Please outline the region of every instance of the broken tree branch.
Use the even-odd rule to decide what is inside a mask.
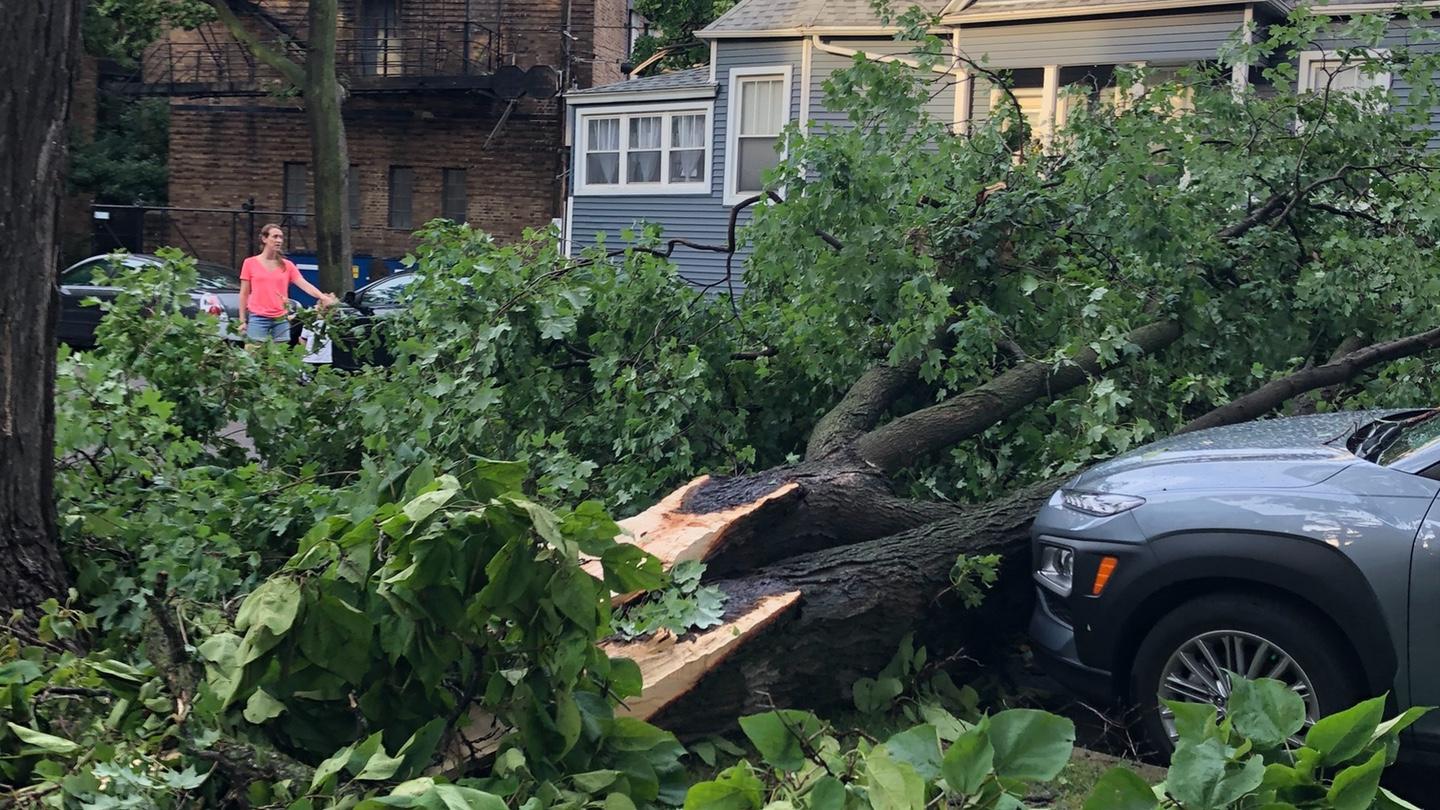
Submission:
[[[914,463],[928,453],[947,447],[979,433],[1042,398],[1067,391],[1102,373],[1104,367],[1097,352],[1087,347],[1073,358],[1058,365],[1037,360],[1015,366],[986,383],[942,402],[898,418],[858,438],[852,446],[862,460],[886,472],[895,472]],[[1144,354],[1152,354],[1168,346],[1180,337],[1181,329],[1176,321],[1160,321],[1135,329],[1127,335],[1127,341]]]
[[[1274,409],[1287,400],[1302,393],[1346,382],[1371,366],[1417,354],[1440,347],[1440,327],[1395,340],[1365,347],[1323,365],[1301,370],[1285,377],[1275,380],[1196,419],[1177,430],[1177,434],[1254,419]]]

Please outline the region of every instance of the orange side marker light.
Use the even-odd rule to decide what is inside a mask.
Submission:
[[[1102,558],[1099,564],[1095,578],[1092,587],[1092,596],[1099,596],[1106,586],[1118,562],[1116,557],[1107,555]]]

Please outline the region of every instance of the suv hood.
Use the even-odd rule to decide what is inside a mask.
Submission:
[[[1362,425],[1389,414],[1406,413],[1404,409],[1323,414],[1258,421],[1188,433],[1149,444],[1091,468],[1066,485],[1067,489],[1140,495],[1162,491],[1188,490],[1300,488],[1319,484],[1357,461],[1344,442]]]

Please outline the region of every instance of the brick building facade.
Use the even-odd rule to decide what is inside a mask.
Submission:
[[[435,217],[460,218],[507,241],[529,227],[543,227],[562,214],[566,154],[563,106],[557,91],[619,80],[627,49],[627,0],[341,0],[338,61],[351,95],[343,108],[353,189],[350,193],[353,253],[358,257],[399,257],[414,245],[412,232]],[[288,226],[291,252],[310,250],[309,142],[301,100],[281,92],[284,85],[216,24],[197,31],[176,31],[147,57],[144,79],[149,91],[171,95],[170,162],[170,241],[205,258],[227,262],[255,249],[251,224],[280,219]],[[268,27],[304,36],[305,3],[300,0],[262,0]],[[250,206],[258,212],[254,217],[221,213]]]

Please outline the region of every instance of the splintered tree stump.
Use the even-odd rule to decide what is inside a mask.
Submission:
[[[733,598],[727,606],[724,624],[703,632],[688,634],[678,638],[668,633],[628,642],[616,640],[606,641],[599,646],[610,656],[628,658],[640,667],[643,683],[643,694],[624,703],[616,713],[644,719],[650,718],[691,691],[705,675],[797,605],[801,592],[793,591],[755,596],[746,603]]]
[[[705,494],[706,486],[712,479],[702,476],[673,492],[654,506],[637,515],[617,522],[624,532],[617,540],[634,544],[659,559],[667,570],[678,562],[689,560],[708,560],[736,536],[753,531],[756,525],[768,522],[776,512],[790,507],[802,494],[795,483],[782,483],[765,487],[757,496],[712,510],[688,508],[687,501],[698,499],[703,504],[716,505],[715,499]],[[592,558],[581,566],[597,579],[602,577],[601,561]],[[624,594],[616,596],[617,602],[629,601],[637,594]]]

